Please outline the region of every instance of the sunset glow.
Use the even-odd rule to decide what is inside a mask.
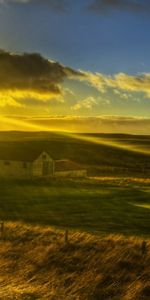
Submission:
[[[5,0],[0,2],[0,59],[0,114],[2,118],[0,122],[2,130],[25,130],[35,130],[42,128],[46,130],[56,130],[82,132],[110,132],[112,127],[112,133],[117,132],[140,134],[149,134],[150,130],[150,72],[149,53],[150,47],[148,30],[150,6],[148,1],[133,1],[121,0],[112,2],[99,0],[69,1],[37,1]],[[101,125],[94,126],[90,119],[91,128],[88,124],[88,118],[93,118],[101,120]],[[64,117],[69,120],[66,127]],[[43,119],[43,123],[39,119]]]

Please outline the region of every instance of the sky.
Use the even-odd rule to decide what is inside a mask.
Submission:
[[[0,0],[0,130],[53,130],[77,132],[109,132],[139,134],[150,134],[150,40],[149,36],[150,18],[150,0],[25,0]]]

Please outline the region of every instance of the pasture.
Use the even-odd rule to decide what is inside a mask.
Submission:
[[[93,232],[100,234],[119,234],[145,236],[149,236],[150,228],[150,191],[149,184],[144,183],[144,181],[140,183],[132,180],[98,180],[94,179],[70,180],[52,179],[54,180],[42,181],[23,182],[15,181],[0,181],[0,219],[11,221],[23,221],[29,223],[50,225],[62,228],[67,228],[77,230]]]
[[[82,135],[48,132],[0,132],[0,154],[9,149],[14,152],[19,153],[23,151],[30,154],[36,150],[41,151],[46,150],[53,159],[70,159],[78,163],[87,169],[90,179],[66,180],[59,179],[43,181],[16,181],[0,180],[0,219],[4,220],[23,221],[30,223],[43,224],[86,231],[97,232],[102,234],[115,233],[122,233],[128,235],[149,235],[150,225],[150,186],[149,181],[146,185],[146,181],[150,176],[150,155],[143,151],[149,151],[150,147],[150,136],[143,136],[100,134],[95,135],[91,134]],[[93,176],[107,176],[107,180],[98,180],[93,178]],[[126,180],[127,177],[132,177],[132,180]],[[138,178],[143,178],[140,184]],[[137,180],[133,180],[134,176]]]
[[[136,300],[149,300],[149,277],[150,255],[149,251],[150,217],[150,156],[148,152],[150,148],[150,137],[104,135],[92,136],[87,135],[87,139],[76,138],[49,133],[0,133],[0,154],[9,148],[13,151],[26,151],[30,152],[46,150],[55,159],[67,158],[82,164],[88,171],[88,177],[84,179],[42,179],[25,181],[17,180],[0,179],[0,220],[4,221],[4,233],[1,229],[0,266],[0,299],[31,300],[35,299],[44,300],[64,299],[73,300],[106,300],[127,299]],[[69,232],[69,243],[64,242],[64,233],[67,228]],[[146,241],[146,253],[141,252],[143,241]]]

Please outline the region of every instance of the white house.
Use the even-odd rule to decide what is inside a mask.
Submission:
[[[14,148],[14,151],[0,151],[0,177],[7,178],[12,178],[27,179],[39,177],[39,178],[46,177],[84,177],[87,175],[87,171],[82,167],[78,164],[70,160],[53,160],[49,154],[45,150],[38,154],[38,151],[22,151],[25,149],[18,149],[20,150]]]

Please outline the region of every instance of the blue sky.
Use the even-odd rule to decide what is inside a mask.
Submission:
[[[43,1],[37,0],[28,0],[23,4],[21,0],[4,0],[0,7],[0,48],[6,51],[21,54],[24,52],[33,53],[33,52],[40,53],[44,58],[56,61],[75,70],[81,70],[86,73],[88,70],[90,74],[100,73],[104,79],[105,90],[102,91],[93,84],[94,78],[87,81],[67,79],[60,83],[65,90],[59,99],[48,100],[47,103],[33,101],[32,97],[28,95],[23,100],[23,108],[20,101],[17,97],[17,105],[15,105],[15,96],[13,96],[13,101],[3,101],[3,105],[0,106],[0,111],[2,115],[23,115],[26,107],[26,115],[51,116],[59,115],[100,116],[107,115],[114,116],[150,118],[150,95],[148,85],[149,75],[143,78],[143,74],[149,74],[150,66],[150,40],[149,36],[150,18],[150,5],[149,1],[119,0],[114,1],[110,0],[80,0],[60,1],[48,0]],[[120,82],[120,77],[114,78],[120,73],[124,75]],[[141,85],[136,81],[137,77],[141,78]],[[58,6],[54,7],[54,3],[58,2]]]
[[[86,5],[89,1],[76,0],[72,2],[67,11],[63,13],[51,10],[47,5],[41,5],[33,4],[21,5],[15,4],[4,7],[1,6],[0,12],[1,16],[0,21],[0,40],[1,48],[7,48],[7,50],[16,51],[38,52],[51,58],[62,62],[75,68],[81,68],[93,71],[100,71],[109,74],[120,72],[126,72],[133,73],[149,71],[150,65],[149,59],[150,47],[149,31],[150,21],[149,14],[142,13],[136,13],[117,10],[107,13],[94,13],[87,10]]]

